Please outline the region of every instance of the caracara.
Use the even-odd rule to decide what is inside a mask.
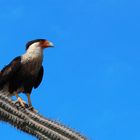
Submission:
[[[13,96],[14,94],[17,98],[17,102],[23,107],[25,107],[25,102],[20,98],[18,94],[20,93],[24,93],[27,95],[28,101],[28,106],[33,109],[30,97],[31,92],[33,88],[37,88],[40,84],[42,80],[43,74],[43,68],[42,64],[43,58],[43,51],[44,49],[49,47],[53,47],[53,44],[47,40],[43,39],[38,39],[30,41],[26,44],[26,52],[22,55],[15,58],[7,65],[1,70],[0,75],[0,90],[8,91],[8,96]]]

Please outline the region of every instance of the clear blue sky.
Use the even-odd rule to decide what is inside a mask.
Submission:
[[[25,43],[29,40],[39,38],[46,38],[50,40],[55,44],[56,48],[46,50],[44,56],[44,63],[45,73],[43,81],[41,85],[38,89],[33,91],[31,98],[34,106],[42,114],[50,118],[60,121],[84,134],[91,140],[140,140],[140,38],[140,0],[129,1],[131,0],[37,0],[0,0],[0,69],[12,59],[16,56],[24,53],[25,47]],[[12,139],[29,140],[33,140],[34,138],[15,129],[9,125],[2,123],[0,125],[0,139],[5,140]]]

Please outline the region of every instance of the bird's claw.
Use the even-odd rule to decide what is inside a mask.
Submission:
[[[28,109],[35,113],[38,113],[38,110],[34,109],[34,107],[33,106],[29,106]]]
[[[24,108],[26,108],[27,105],[25,101],[23,101],[19,96],[16,102],[15,100],[15,104],[16,104]]]
[[[18,107],[26,108],[31,111],[35,113],[38,113],[38,110],[34,109],[34,107],[30,105],[29,105],[19,97],[18,98],[16,102],[15,100],[15,104],[19,106]]]

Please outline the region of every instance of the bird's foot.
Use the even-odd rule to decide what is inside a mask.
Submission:
[[[15,104],[17,104],[24,108],[26,108],[27,105],[25,101],[23,101],[19,96],[16,102],[15,100]]]
[[[34,107],[33,106],[29,106],[28,109],[35,113],[38,113],[38,110],[34,109]]]

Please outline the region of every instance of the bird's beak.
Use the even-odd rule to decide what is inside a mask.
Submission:
[[[52,42],[48,42],[48,47],[54,47],[54,44]]]
[[[44,40],[41,44],[42,48],[54,47],[53,43],[47,40],[45,42]]]

